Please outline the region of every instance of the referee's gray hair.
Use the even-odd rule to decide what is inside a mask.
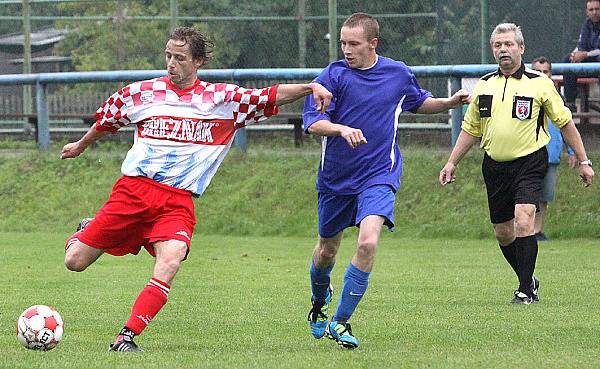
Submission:
[[[515,40],[518,45],[524,45],[524,38],[520,27],[513,23],[502,23],[497,25],[493,31],[490,37],[490,44],[493,48],[493,43],[494,37],[498,34],[514,32],[515,36]]]

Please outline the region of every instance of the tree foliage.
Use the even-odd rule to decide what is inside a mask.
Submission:
[[[73,32],[55,49],[58,55],[72,55],[75,70],[156,69],[164,69],[164,45],[169,32],[169,21],[152,19],[153,16],[170,16],[169,0],[108,0],[44,4],[32,3],[32,15],[111,16],[109,20],[98,21],[80,20],[57,21],[56,26],[69,28]],[[387,1],[338,0],[337,15],[345,16],[358,11],[379,15],[381,30],[378,53],[415,65],[479,63],[481,59],[481,2],[466,2],[461,0]],[[298,1],[262,0],[247,1],[231,0],[178,0],[179,16],[184,17],[238,17],[234,20],[215,19],[199,21],[180,20],[178,24],[198,27],[215,41],[214,58],[207,68],[244,68],[295,67],[303,64],[299,61],[298,20],[290,18],[298,16]],[[489,8],[488,26],[483,37],[487,38],[495,24],[507,21],[521,24],[526,42],[526,61],[543,53],[554,61],[574,47],[580,26],[584,19],[584,2],[574,0],[516,1],[509,6],[504,0],[488,0]],[[328,62],[328,11],[327,2],[322,0],[306,0],[305,16],[323,18],[306,20],[306,59],[304,64],[308,67],[324,67]],[[23,28],[19,21],[2,21],[0,25],[0,34],[19,31]],[[3,6],[2,15],[21,15],[21,5],[14,4]],[[288,17],[280,20],[241,20],[245,16]],[[338,38],[342,19],[338,19],[336,33],[330,37]],[[34,21],[31,28],[39,28],[44,22]],[[128,18],[133,16],[149,17],[143,21]]]

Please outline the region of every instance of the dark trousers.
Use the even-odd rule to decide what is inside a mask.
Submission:
[[[567,103],[574,103],[577,97],[578,92],[577,85],[577,74],[566,73],[563,75],[564,95],[565,99]],[[597,62],[598,60],[594,57],[583,59],[582,63],[589,62]],[[570,58],[570,54],[567,54],[562,61],[564,63],[571,63]]]

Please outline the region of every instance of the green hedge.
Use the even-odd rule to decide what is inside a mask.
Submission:
[[[245,156],[234,149],[227,157],[204,195],[195,201],[198,222],[196,234],[316,236],[317,229],[315,181],[320,152],[318,145],[310,140],[303,149],[293,149],[289,142],[255,145]],[[108,197],[112,186],[120,174],[119,169],[128,147],[122,144],[106,143],[90,150],[77,159],[58,160],[58,147],[48,153],[39,153],[33,149],[0,150],[0,231],[27,232],[33,230],[71,232],[82,217],[92,216]],[[449,149],[421,147],[403,148],[405,166],[401,189],[397,194],[396,213],[396,230],[391,237],[452,238],[492,238],[492,231],[489,222],[484,185],[480,173],[481,150],[474,148],[457,169],[457,181],[443,189],[437,182],[437,176],[449,153]],[[600,200],[598,184],[586,189],[581,186],[577,173],[565,164],[560,166],[556,201],[550,205],[546,223],[546,233],[552,238],[600,238]],[[598,153],[591,153],[590,157],[598,157]]]

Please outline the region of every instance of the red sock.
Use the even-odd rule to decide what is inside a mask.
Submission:
[[[166,303],[168,299],[168,295],[171,287],[166,283],[154,278],[152,278],[143,289],[133,305],[132,311],[129,320],[124,324],[138,336],[154,318]]]

